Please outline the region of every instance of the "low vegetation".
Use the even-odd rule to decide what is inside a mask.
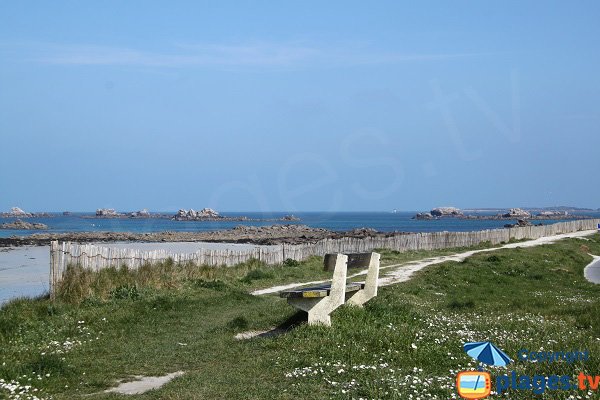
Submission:
[[[592,260],[588,253],[600,254],[600,234],[584,239],[568,239],[552,245],[480,253],[460,263],[448,262],[419,271],[411,281],[383,289],[365,308],[342,307],[333,314],[333,327],[307,326],[296,312],[277,296],[251,296],[250,289],[326,276],[319,258],[272,268],[253,261],[233,268],[201,269],[167,263],[135,272],[120,268],[92,274],[74,267],[60,289],[59,300],[52,304],[48,299],[16,300],[0,308],[0,397],[71,399],[91,394],[92,399],[123,398],[101,392],[122,379],[130,379],[136,375],[161,375],[183,369],[186,374],[160,389],[136,397],[142,399],[272,399],[324,398],[343,399],[457,399],[454,383],[457,371],[478,367],[462,350],[463,342],[491,340],[514,358],[521,347],[533,350],[589,350],[591,357],[587,362],[544,364],[518,362],[509,368],[520,374],[600,374],[600,287],[583,279],[583,267]],[[510,391],[502,398],[597,398],[598,392],[548,392],[538,396],[529,391]],[[235,340],[234,335],[247,330],[261,330],[281,325],[287,332],[276,337]],[[446,253],[442,252],[382,253],[387,265]]]

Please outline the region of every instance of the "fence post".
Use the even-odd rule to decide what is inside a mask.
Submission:
[[[57,252],[59,248],[58,241],[51,241],[50,252],[50,271],[49,282],[50,300],[55,302],[55,295],[56,276],[58,256]]]
[[[285,251],[285,243],[282,243],[282,261],[285,261],[286,260]]]

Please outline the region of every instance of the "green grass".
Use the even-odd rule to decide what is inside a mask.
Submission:
[[[403,252],[385,249],[377,249],[376,251],[381,254],[381,265],[385,266],[434,257],[445,256],[465,251],[486,249],[503,246],[501,245],[493,245],[489,242],[483,242],[476,246],[452,248],[435,250],[425,250],[407,251]],[[508,243],[514,243],[523,242],[527,240],[512,240]]]
[[[238,332],[284,325],[296,317],[295,311],[277,296],[249,296],[250,289],[323,275],[318,257],[296,266],[265,267],[257,264],[214,270],[205,275],[186,275],[185,268],[162,274],[147,272],[144,280],[130,271],[114,270],[96,287],[97,276],[88,277],[87,290],[52,304],[46,299],[14,301],[0,309],[0,378],[39,388],[40,397],[59,399],[83,398],[83,394],[97,393],[113,385],[117,380],[138,375],[159,375],[184,369],[186,374],[160,389],[135,397],[142,399],[219,399],[376,398],[407,399],[452,398],[456,371],[477,367],[462,351],[464,341],[490,340],[514,357],[520,348],[553,350],[588,349],[593,358],[583,365],[516,363],[513,368],[520,374],[600,374],[600,287],[584,280],[583,267],[592,259],[587,253],[600,254],[600,235],[596,234],[588,241],[570,239],[551,245],[480,253],[460,263],[448,262],[419,271],[411,281],[383,289],[365,308],[343,307],[333,313],[333,327],[327,328],[302,324],[278,337],[237,341],[232,337]],[[585,392],[546,392],[542,397],[523,391],[509,393],[510,398],[566,399],[570,394],[586,396]],[[433,252],[406,254],[384,252],[384,263],[391,264],[441,254]],[[115,399],[121,396],[100,393],[91,399]]]

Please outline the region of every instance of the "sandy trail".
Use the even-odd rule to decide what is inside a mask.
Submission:
[[[588,236],[596,232],[596,230],[589,230],[550,236],[524,242],[506,244],[498,247],[468,251],[451,255],[435,257],[381,267],[382,274],[378,281],[379,286],[386,286],[409,280],[414,273],[428,266],[450,261],[460,262],[473,255],[479,253],[496,251],[502,249],[533,247],[553,243],[562,239]],[[261,295],[276,293],[281,291],[295,288],[301,286],[321,284],[330,282],[330,280],[320,280],[322,281],[300,282],[257,290],[250,294]],[[355,274],[348,276],[348,278],[364,275],[368,271],[364,270]]]

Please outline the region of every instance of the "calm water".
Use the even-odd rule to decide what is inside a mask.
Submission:
[[[444,219],[438,220],[420,221],[411,219],[416,212],[344,212],[334,213],[301,212],[293,214],[302,219],[292,223],[301,224],[338,231],[350,230],[356,228],[367,227],[386,232],[396,231],[415,232],[446,231],[467,231],[498,228],[511,221]],[[150,232],[173,231],[207,231],[233,228],[238,225],[269,225],[277,223],[290,223],[271,221],[241,221],[223,222],[201,221],[174,221],[167,219],[86,219],[81,217],[93,213],[81,213],[65,216],[59,213],[50,218],[28,218],[27,222],[40,222],[48,225],[49,229],[45,231],[0,230],[0,237],[8,237],[14,235],[22,236],[40,232],[58,233],[67,232],[103,231],[146,233]],[[255,219],[275,219],[280,218],[289,213],[282,212],[268,213],[246,212],[248,213],[221,213],[225,216],[244,216]],[[600,218],[600,212],[588,212],[579,214]],[[14,218],[0,218],[0,223],[9,222]],[[545,224],[557,222],[552,220],[542,221]],[[491,215],[496,213],[487,213]]]

